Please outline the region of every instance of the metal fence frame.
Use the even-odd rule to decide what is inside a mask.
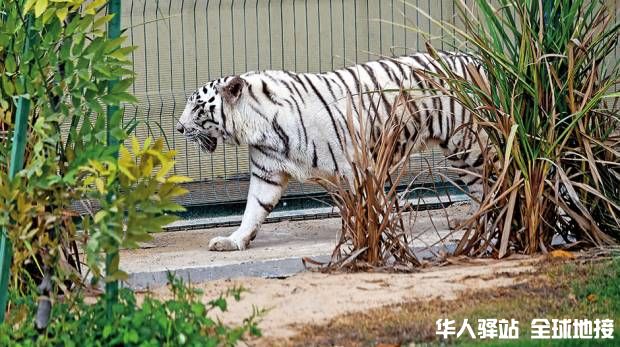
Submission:
[[[132,91],[141,102],[136,108],[126,108],[126,119],[137,118],[143,121],[136,131],[138,138],[165,136],[169,146],[178,152],[175,173],[191,176],[196,181],[187,185],[191,193],[180,201],[185,206],[209,206],[209,211],[216,214],[236,213],[230,204],[244,204],[249,181],[247,150],[241,147],[221,145],[214,155],[202,153],[174,131],[174,123],[182,111],[187,96],[205,82],[225,75],[242,73],[249,70],[284,69],[300,72],[319,72],[373,59],[423,50],[427,39],[436,47],[449,50],[454,49],[467,50],[467,45],[460,45],[446,32],[419,13],[413,6],[421,8],[432,16],[458,25],[453,0],[290,0],[123,0],[121,26],[125,29],[129,44],[139,47],[132,54],[133,68],[137,75]],[[431,167],[443,166],[443,155],[437,150],[414,158],[409,162],[411,174],[408,178]],[[283,198],[312,197],[323,193],[317,185],[292,182]],[[435,182],[441,177],[428,174],[420,179],[421,184]],[[427,37],[406,26],[430,33]],[[618,5],[620,0],[608,0]]]
[[[137,137],[162,136],[167,138],[168,145],[177,149],[179,153],[175,173],[191,176],[196,181],[188,185],[191,193],[180,202],[187,206],[222,206],[218,213],[226,213],[226,204],[239,204],[245,200],[249,181],[247,149],[222,145],[214,155],[201,153],[174,131],[174,123],[184,106],[185,99],[196,88],[211,79],[252,70],[283,69],[301,72],[320,72],[375,59],[380,56],[395,56],[423,48],[422,35],[404,27],[412,24],[434,35],[432,42],[441,48],[445,47],[439,38],[445,33],[400,0],[160,0],[124,0],[121,23],[128,37],[128,44],[138,46],[132,55],[133,67],[137,74],[133,91],[140,101],[138,107],[126,109],[126,119],[137,118],[143,122],[136,130]],[[453,1],[411,0],[412,5],[419,6],[444,19],[454,17]],[[284,198],[301,197],[313,197],[324,192],[318,185],[292,182]],[[426,165],[437,166],[443,157],[437,151],[411,160],[409,165],[412,175],[423,170]],[[434,179],[427,175],[420,182],[429,183]]]

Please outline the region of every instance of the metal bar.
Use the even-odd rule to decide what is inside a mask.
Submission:
[[[160,92],[159,96],[160,100],[160,126],[164,129],[164,105],[168,106],[168,102],[164,102],[165,98],[162,96],[168,93],[168,97],[172,96],[172,114],[174,114],[176,107],[176,103],[174,83],[174,78],[175,74],[173,69],[175,65],[174,63],[173,46],[174,42],[172,36],[172,20],[173,22],[172,13],[172,0],[168,0],[168,9],[166,22],[168,23],[168,63],[170,68],[169,81],[169,89],[165,90],[169,92],[164,94]],[[173,125],[170,129],[172,129],[172,142],[176,144],[176,132]],[[186,172],[189,172],[189,163],[186,156]],[[158,89],[161,91],[161,81],[158,81]],[[181,22],[183,22],[183,14],[181,10],[180,14],[181,16]],[[179,39],[183,42],[183,36]],[[183,30],[183,26],[181,23],[181,30]]]
[[[108,24],[108,38],[113,39],[120,36],[121,5],[120,0],[110,0],[108,4],[108,14],[115,14]],[[106,312],[108,316],[112,316],[112,310],[113,304],[117,302],[119,285],[118,281],[112,281],[105,284],[107,303]],[[107,110],[106,129],[106,141],[108,146],[118,144],[117,140],[111,136],[112,119],[114,114],[119,111],[119,106],[108,106]],[[109,273],[109,268],[113,262],[113,259],[118,256],[118,251],[114,251],[106,254],[106,273]],[[109,89],[113,88],[117,81],[110,81],[108,85]]]
[[[281,43],[281,69],[285,71],[284,45],[284,29],[283,24],[284,26],[283,9],[283,0],[281,0],[280,3],[280,23]]]
[[[383,46],[383,26],[380,21],[378,25],[379,31],[379,48],[377,53],[378,53],[380,57],[384,55]],[[378,4],[378,15],[379,20],[383,20],[382,7],[382,5],[380,1]],[[369,29],[369,34],[370,32],[370,27]]]
[[[13,179],[18,172],[23,168],[24,160],[24,155],[26,139],[26,133],[28,121],[28,115],[30,108],[30,100],[22,96],[20,96],[18,100],[17,109],[15,130],[13,138],[13,145],[11,149],[11,161],[9,171],[9,179]]]
[[[391,56],[394,56],[396,51],[395,44],[395,25],[396,23],[394,17],[394,0],[392,0],[391,5],[391,49],[390,47],[391,52]]]
[[[309,50],[310,52],[309,44],[309,40],[308,19],[308,0],[306,0],[305,3],[305,22],[306,42],[306,67],[304,72],[310,72],[310,65]]]
[[[343,0],[341,3],[341,15],[342,23],[341,21],[342,27],[342,67],[345,67],[347,64],[346,45],[346,42],[345,37],[346,39],[345,20],[345,3]]]
[[[220,66],[220,76],[225,76],[224,69],[223,43],[222,36],[222,1],[220,0],[218,4],[218,25],[220,29],[218,32],[219,64]],[[223,155],[223,159],[222,161],[224,181],[223,184],[227,197],[231,196],[230,189],[229,191],[230,181],[228,176],[227,155],[227,147],[225,143],[222,143],[221,147]]]
[[[211,64],[210,57],[212,49],[211,48],[209,29],[209,25],[211,22],[209,18],[209,6],[210,2],[207,0],[205,8],[205,14],[206,22],[205,26],[206,30],[206,42],[207,52],[206,52],[208,75],[208,80],[212,80],[211,73]],[[210,180],[212,183],[215,179],[215,169],[214,154],[208,154],[209,161],[210,167]],[[211,185],[212,194],[217,194],[216,188],[214,184]],[[257,36],[258,34],[258,28],[257,30]]]
[[[15,124],[15,128],[11,150],[11,160],[9,168],[9,180],[12,180],[19,171],[23,168],[24,162],[24,157],[28,119],[30,108],[30,100],[21,95],[18,99]],[[10,277],[10,270],[12,258],[12,248],[11,243],[8,237],[8,231],[3,227],[0,233],[0,323],[4,322],[4,318],[8,296],[8,285]],[[31,15],[27,15],[28,17],[26,24],[26,39],[24,44],[23,53],[29,51],[30,47],[30,37]],[[25,77],[21,76],[22,82],[25,85]]]
[[[402,26],[403,24],[403,30],[404,46],[404,50],[406,55],[410,53],[409,52],[407,42],[407,32],[408,34],[407,25],[407,4],[404,0],[403,3],[403,7],[402,11],[403,21]]]
[[[4,322],[4,316],[8,299],[8,286],[10,270],[12,255],[11,243],[6,234],[7,230],[3,227],[0,242],[0,309],[0,323]]]
[[[177,100],[174,90],[174,79],[171,78],[170,82],[171,86],[171,91],[173,107],[172,112],[171,126],[170,128],[174,138],[176,136],[174,115],[176,114]],[[184,18],[184,8],[185,0],[181,1],[180,13],[181,23],[180,27],[181,31],[181,44],[184,49],[185,43],[185,25],[186,21]],[[185,90],[188,85],[186,78],[186,69],[185,54],[181,54],[182,84],[182,91],[185,99]],[[170,45],[171,50],[173,45],[174,40],[172,39],[173,33],[171,28],[169,33]],[[171,23],[173,19],[169,12],[169,23]],[[173,62],[171,59],[171,69],[172,71]],[[189,166],[190,165],[186,164],[187,170],[189,170]],[[188,163],[188,156],[186,156],[186,163]],[[170,7],[169,10],[170,13]]]
[[[30,100],[20,95],[18,100],[16,118],[15,132],[13,138],[13,145],[11,149],[11,161],[9,171],[9,180],[13,179],[19,170],[23,168],[24,157],[28,119],[30,108]],[[7,230],[3,228],[0,238],[0,324],[4,319],[4,313],[6,308],[6,304],[8,300],[8,286],[12,254],[11,243],[8,237]]]
[[[356,65],[359,62],[358,57],[358,31],[357,22],[358,18],[357,11],[357,0],[354,0],[354,5],[353,3],[354,9],[354,30],[355,44],[354,49],[355,57],[355,61]]]
[[[330,57],[330,62],[331,70],[334,70],[334,49],[333,28],[334,22],[333,14],[333,10],[332,5],[333,7],[332,1],[330,0],[329,5],[329,12],[330,24],[329,28],[330,32],[330,54],[329,59]]]
[[[143,57],[144,71],[144,93],[147,103],[145,113],[146,117],[146,124],[150,124],[149,118],[152,110],[149,86],[149,77],[147,69],[149,65],[148,53],[145,48]],[[145,23],[142,27],[142,34],[144,45],[146,45],[148,41],[147,30],[147,26]],[[142,9],[142,20],[144,21],[146,18],[146,2],[144,2]],[[148,133],[148,125],[147,127],[147,135]],[[131,30],[133,31],[133,27]]]
[[[200,86],[201,82],[207,82],[205,81],[200,81],[198,75],[198,58],[199,54],[198,47],[198,42],[197,40],[198,36],[197,23],[196,25],[197,20],[196,13],[197,15],[196,7],[197,9],[198,0],[195,0],[193,10],[193,18],[194,40],[194,61],[195,83],[194,87],[197,89]],[[203,181],[202,174],[202,151],[198,151],[198,175],[199,181]],[[187,87],[188,86],[184,85],[184,97],[187,98]],[[187,150],[189,140],[185,139],[185,147]]]
[[[161,88],[162,73],[161,62],[160,54],[163,43],[160,39],[160,24],[165,24],[165,18],[161,18],[159,17],[162,10],[160,8],[160,0],[156,0],[155,11],[155,25],[156,29],[155,31],[156,45],[157,49],[156,51],[157,55],[156,59],[157,63],[157,96],[159,100],[159,123],[163,128],[163,119],[164,101],[162,97],[163,94]],[[172,133],[173,143],[175,143],[175,131]],[[168,60],[172,65],[172,58],[170,54]],[[147,1],[145,1],[145,9],[147,3],[150,3]],[[145,66],[145,72],[149,68]],[[168,24],[170,19],[168,18]]]
[[[319,68],[318,72],[321,73],[323,72],[322,62],[323,58],[322,54],[321,31],[321,15],[320,11],[321,5],[317,1],[317,28],[318,48],[318,63]]]
[[[129,18],[130,22],[130,27],[133,28],[134,24],[133,22],[134,16],[133,17],[134,7],[134,1],[131,1],[130,10],[130,14]],[[140,110],[140,106],[135,104],[134,109],[134,120],[137,120],[138,114]],[[135,71],[135,51],[132,51],[131,54],[132,67],[132,71]],[[130,30],[130,34],[131,46],[135,46],[134,41],[134,29]],[[132,84],[132,94],[136,96],[136,85],[135,80]],[[138,133],[138,126],[136,126],[133,132],[136,137]]]
[[[365,14],[366,18],[366,41],[366,61],[370,61],[371,59],[371,52],[370,41],[371,43],[370,32],[371,27],[370,23],[369,2],[369,0],[366,0]]]
[[[271,0],[269,0],[267,5],[268,25],[269,43],[269,70],[273,69],[273,54],[272,50],[273,46],[272,39],[271,18]]]

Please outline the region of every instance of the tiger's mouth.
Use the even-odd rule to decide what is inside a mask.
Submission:
[[[201,134],[197,139],[199,145],[201,149],[201,150],[205,151],[209,153],[213,153],[217,147],[217,138],[205,134]]]
[[[194,132],[190,133],[186,133],[186,138],[191,141],[197,143],[202,151],[210,153],[213,153],[217,147],[217,138],[205,133],[199,132]]]

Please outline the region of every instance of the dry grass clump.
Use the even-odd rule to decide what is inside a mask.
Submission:
[[[400,200],[403,195],[397,192],[398,184],[407,172],[407,162],[411,149],[405,150],[403,156],[399,144],[399,139],[404,136],[406,119],[395,111],[378,126],[380,131],[371,131],[371,122],[354,120],[350,108],[347,113],[347,126],[351,142],[349,157],[351,172],[349,177],[340,176],[332,180],[323,180],[319,181],[330,193],[342,219],[342,231],[338,242],[333,252],[331,261],[323,268],[329,270],[337,269],[358,270],[380,269],[395,271],[412,271],[420,264],[410,247],[410,240],[405,229],[404,212],[408,207]],[[403,92],[401,97],[397,99],[392,110],[402,110],[398,103],[406,102]],[[357,136],[356,124],[360,134],[372,134],[370,141],[364,136]]]
[[[489,255],[502,257],[510,253],[525,253],[546,252],[553,248],[552,241],[557,234],[569,245],[598,246],[616,244],[620,239],[620,149],[618,98],[620,94],[614,92],[620,81],[619,63],[613,56],[620,31],[620,25],[613,22],[613,12],[602,1],[564,0],[532,1],[500,0],[494,8],[487,1],[477,0],[473,9],[461,1],[457,3],[464,29],[445,22],[443,26],[474,47],[486,71],[486,77],[471,68],[466,69],[470,78],[465,80],[445,71],[440,77],[449,84],[455,98],[475,114],[479,123],[487,133],[497,158],[496,162],[487,162],[486,178],[491,184],[478,212],[466,226],[468,231],[458,245],[457,253],[471,255]],[[431,54],[437,53],[429,47]]]

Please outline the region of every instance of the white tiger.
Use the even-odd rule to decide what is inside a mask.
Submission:
[[[210,241],[209,249],[217,251],[244,250],[253,240],[265,218],[277,204],[291,177],[301,181],[317,177],[349,176],[351,170],[346,156],[352,143],[347,126],[347,109],[356,116],[358,128],[361,121],[371,122],[367,136],[372,139],[394,107],[400,107],[399,112],[407,116],[407,126],[402,135],[400,148],[403,152],[407,146],[414,146],[413,151],[432,143],[440,145],[453,167],[478,172],[484,161],[479,140],[485,143],[487,137],[477,131],[470,113],[451,97],[433,87],[424,71],[437,72],[440,65],[426,53],[417,53],[409,56],[374,61],[320,74],[296,73],[285,71],[249,72],[241,75],[224,77],[210,82],[189,96],[185,109],[176,126],[189,140],[197,142],[203,150],[214,152],[219,137],[227,143],[248,145],[251,164],[251,176],[247,203],[240,227],[228,237],[216,237]],[[482,74],[482,69],[477,60],[466,54],[441,52],[442,57],[454,74],[470,79],[466,64],[472,64]],[[480,175],[460,173],[462,180],[468,185],[471,194],[479,197],[482,190]],[[405,103],[397,103],[397,98],[405,95]]]

